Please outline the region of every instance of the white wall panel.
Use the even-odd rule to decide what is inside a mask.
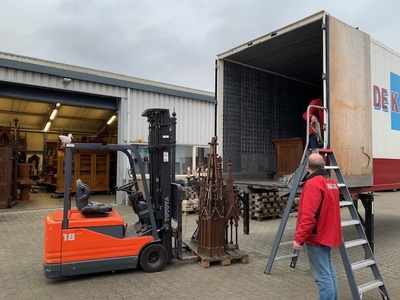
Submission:
[[[214,133],[214,103],[167,95],[137,90],[131,90],[128,102],[128,112],[119,112],[129,114],[130,120],[126,125],[132,127],[126,132],[130,132],[129,141],[133,143],[141,142],[148,143],[148,124],[146,118],[141,116],[143,111],[150,108],[164,108],[169,109],[171,116],[174,110],[177,115],[177,144],[184,145],[208,145]]]
[[[373,158],[400,158],[400,129],[392,129],[392,119],[400,118],[400,111],[395,112],[391,111],[397,106],[392,106],[391,95],[394,93],[399,93],[399,89],[392,90],[397,84],[400,88],[400,55],[392,50],[387,48],[383,45],[371,39],[371,91],[372,97],[371,101],[372,109]],[[382,105],[383,98],[382,94],[386,88],[387,92],[387,112]],[[398,76],[398,83],[391,81],[390,73],[392,72]],[[378,87],[379,95],[374,97],[374,86]],[[400,96],[398,94],[397,102],[400,110]],[[374,101],[379,102],[377,108],[374,104]]]

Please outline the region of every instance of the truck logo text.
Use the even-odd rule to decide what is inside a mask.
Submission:
[[[400,130],[400,104],[399,100],[400,86],[400,76],[394,73],[390,72],[390,92],[385,88],[380,88],[379,86],[373,85],[373,104],[375,110],[380,110],[384,112],[390,112],[391,118],[391,130]]]

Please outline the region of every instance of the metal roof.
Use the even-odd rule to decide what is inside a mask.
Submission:
[[[117,103],[118,97],[109,94],[102,96],[100,91],[96,91],[98,95],[90,95],[90,90],[86,93],[80,93],[47,86],[43,78],[39,79],[40,84],[32,85],[14,78],[15,75],[8,75],[11,79],[7,79],[3,71],[4,78],[0,82],[0,126],[12,126],[15,118],[19,118],[19,123],[22,130],[41,131],[46,124],[56,103],[61,103],[56,117],[52,122],[51,131],[59,132],[65,130],[78,133],[95,134],[102,130],[108,120],[118,110]],[[123,89],[128,88],[166,95],[209,102],[215,102],[213,93],[146,80],[112,73],[33,58],[8,53],[0,52],[0,69],[7,70],[19,70],[33,74],[44,74],[64,78],[69,78],[74,81],[90,82],[107,86],[117,86]],[[117,129],[117,119],[112,124],[106,126],[104,133],[115,133]]]
[[[13,54],[2,52],[0,52],[0,67],[18,69],[64,77],[106,84],[164,94],[205,101],[214,102],[214,93],[200,90],[182,87],[153,81],[136,78],[109,72],[76,66],[55,62],[39,59]]]

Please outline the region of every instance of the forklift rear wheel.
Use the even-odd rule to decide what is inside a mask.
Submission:
[[[150,244],[144,249],[140,255],[140,265],[144,271],[149,272],[158,272],[163,270],[167,262],[167,255],[168,255],[167,251],[163,245],[159,244]]]

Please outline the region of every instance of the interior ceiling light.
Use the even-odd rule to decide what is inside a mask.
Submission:
[[[49,131],[51,123],[49,120],[46,124],[45,129],[44,127],[43,131]]]
[[[116,117],[115,113],[107,122],[107,125],[109,125],[113,122]]]
[[[59,108],[61,104],[60,103],[56,103],[56,104],[50,116],[50,120],[54,120],[55,117],[58,111],[58,107]]]
[[[53,109],[53,110],[50,116],[50,120],[54,120],[55,117],[57,113],[57,109]]]

